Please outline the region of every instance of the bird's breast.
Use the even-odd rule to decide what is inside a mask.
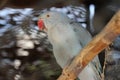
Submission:
[[[74,57],[78,54],[82,47],[80,46],[82,45],[72,42],[72,40],[63,40],[65,41],[60,41],[53,44],[53,47],[54,55],[58,64],[63,68],[65,65],[69,64]]]
[[[69,63],[79,52],[81,49],[82,48],[78,39],[76,35],[75,36],[75,32],[71,29],[73,28],[67,27],[62,27],[64,26],[57,28],[53,28],[53,29],[49,31],[48,35],[48,39],[49,39],[53,47],[53,49],[54,55],[58,64],[62,67]]]

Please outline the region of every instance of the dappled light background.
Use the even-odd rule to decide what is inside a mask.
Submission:
[[[37,25],[38,16],[43,12],[48,11],[57,11],[62,12],[68,15],[68,17],[72,19],[81,23],[82,23],[83,27],[86,27],[86,10],[84,6],[85,5],[75,6],[67,5],[67,3],[63,3],[63,1],[60,3],[55,0],[55,2],[52,2],[50,1],[51,4],[47,5],[48,3],[41,0],[42,1],[35,0],[34,4],[32,0],[27,0],[21,1],[13,0],[7,1],[9,0],[3,0],[1,1],[0,18],[0,80],[56,80],[58,76],[59,76],[61,72],[61,68],[57,64],[52,53],[52,47],[47,38],[47,37],[46,33],[39,31]],[[55,5],[59,6],[61,7],[52,6]]]

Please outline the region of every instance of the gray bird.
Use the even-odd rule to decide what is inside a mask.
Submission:
[[[55,57],[58,64],[63,68],[65,65],[70,64],[70,63],[74,58],[78,53],[79,55],[80,50],[90,41],[91,41],[92,38],[88,31],[83,28],[79,23],[73,21],[67,17],[68,16],[64,14],[59,12],[51,11],[49,11],[44,13],[39,16],[38,25],[40,30],[45,30],[43,31],[47,32],[48,38],[53,47],[53,52]],[[79,79],[82,80],[100,80],[101,78],[100,76],[101,72],[101,68],[100,63],[97,55],[82,71],[78,76]]]

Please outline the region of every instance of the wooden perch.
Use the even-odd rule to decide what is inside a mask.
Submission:
[[[104,49],[120,34],[120,11],[118,12],[117,13],[106,26],[98,35],[94,37],[92,41],[90,41],[86,47],[84,47],[81,51],[75,58],[70,65],[66,66],[63,70],[63,71],[61,75],[57,80],[72,80],[76,79],[76,78],[78,75],[90,61]]]

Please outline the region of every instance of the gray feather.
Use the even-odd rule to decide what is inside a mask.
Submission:
[[[47,32],[48,36],[48,37],[50,41],[53,46],[53,49],[54,55],[58,64],[63,68],[65,65],[70,64],[70,63],[72,60],[79,52],[84,46],[88,44],[89,40],[90,42],[92,38],[88,31],[82,27],[81,26],[80,24],[75,22],[71,20],[65,15],[61,13],[57,12],[48,12],[44,14],[39,18],[42,18],[44,21],[45,25],[48,30]],[[82,80],[99,80],[101,79],[99,74],[101,70],[100,70],[101,68],[100,63],[97,55],[85,68],[80,74],[78,77]],[[48,15],[49,15],[49,18],[45,16]]]

